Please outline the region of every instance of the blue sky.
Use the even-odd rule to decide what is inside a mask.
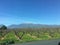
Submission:
[[[14,24],[27,23],[33,23],[46,24],[59,24],[60,26],[60,0],[0,0],[0,24],[11,25],[9,24]]]

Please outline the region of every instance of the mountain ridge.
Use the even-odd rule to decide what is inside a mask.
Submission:
[[[53,28],[60,27],[60,25],[51,25],[43,24],[39,24],[27,23],[23,23],[21,24],[14,24],[7,27],[10,28]]]

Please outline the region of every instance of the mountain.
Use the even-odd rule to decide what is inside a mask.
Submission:
[[[7,27],[10,28],[53,28],[60,27],[60,25],[51,25],[39,24],[34,24],[28,23],[25,23],[17,25],[14,24]]]

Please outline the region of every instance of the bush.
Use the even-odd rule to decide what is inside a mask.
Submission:
[[[9,44],[14,44],[16,43],[12,40],[7,43]]]

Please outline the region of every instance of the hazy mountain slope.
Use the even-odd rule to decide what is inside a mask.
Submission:
[[[51,28],[60,27],[60,25],[51,25],[39,24],[32,24],[22,23],[24,24],[14,25],[16,24],[8,26],[8,28]]]

